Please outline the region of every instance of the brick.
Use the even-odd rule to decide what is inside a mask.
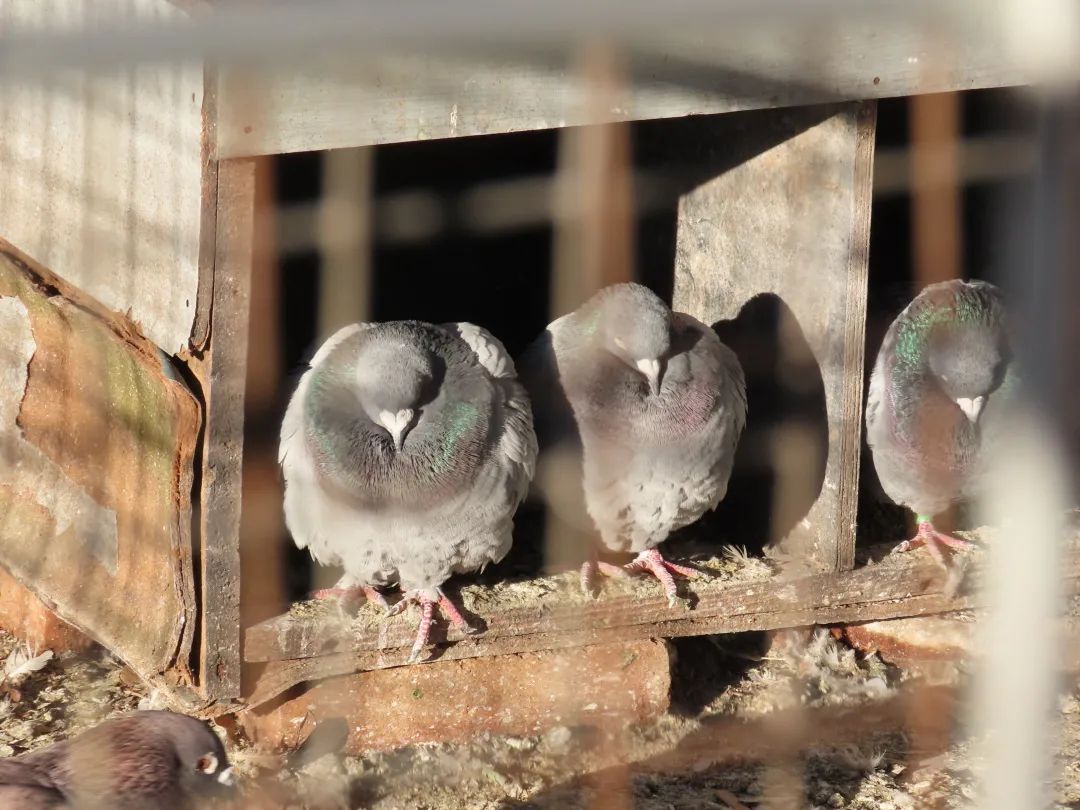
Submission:
[[[33,651],[38,652],[48,649],[55,653],[84,651],[94,644],[91,639],[55,615],[40,599],[14,579],[8,572],[0,567],[0,628],[10,633],[21,641],[27,642]]]
[[[670,657],[667,642],[653,640],[425,664],[360,673],[324,680],[302,695],[270,708],[261,707],[243,714],[244,731],[261,748],[274,751],[296,748],[311,731],[313,719],[345,717],[350,729],[345,751],[351,754],[428,742],[467,742],[483,734],[522,736],[539,735],[556,726],[614,727],[653,718],[667,711],[670,700]]]
[[[919,617],[865,623],[844,628],[843,635],[852,646],[865,653],[878,652],[883,660],[900,667],[920,669],[930,664],[959,661],[972,655],[974,624],[945,616],[923,616]]]

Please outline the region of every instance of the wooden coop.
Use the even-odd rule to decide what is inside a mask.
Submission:
[[[855,534],[861,439],[869,229],[874,176],[875,99],[1023,84],[991,30],[966,30],[963,41],[929,42],[914,25],[833,20],[812,31],[776,20],[756,28],[672,41],[667,52],[630,52],[619,104],[591,110],[581,74],[561,64],[510,58],[370,57],[241,68],[160,64],[110,74],[72,73],[0,84],[0,378],[0,622],[23,634],[44,622],[41,605],[120,656],[138,675],[193,712],[209,715],[268,705],[303,683],[320,684],[292,701],[299,717],[331,687],[354,692],[437,687],[426,664],[403,668],[414,633],[407,616],[347,629],[325,614],[295,611],[242,627],[240,533],[246,387],[260,384],[248,363],[249,349],[272,329],[257,306],[276,228],[267,186],[268,156],[611,122],[710,116],[707,123],[672,138],[668,150],[695,156],[710,169],[680,194],[672,304],[709,324],[736,317],[749,300],[766,293],[783,301],[805,339],[823,389],[825,428],[821,472],[787,535],[787,549],[808,563],[749,581],[697,581],[693,609],[669,608],[660,592],[634,600],[615,592],[587,605],[491,598],[482,611],[489,631],[478,639],[447,629],[436,667],[476,666],[453,677],[506,679],[500,701],[526,704],[520,660],[560,678],[584,659],[543,659],[547,651],[575,648],[574,656],[635,656],[646,667],[637,696],[611,710],[647,713],[662,702],[667,654],[657,639],[923,615],[973,605],[974,596],[948,593],[945,573],[922,554],[856,567]],[[182,0],[63,0],[71,19],[89,17],[92,6],[159,20],[214,13],[213,7]],[[0,26],[34,20],[37,0],[0,0]],[[497,674],[483,659],[507,655]],[[392,668],[382,682],[370,673]]]

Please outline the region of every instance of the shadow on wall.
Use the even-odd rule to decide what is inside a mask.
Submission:
[[[829,440],[824,380],[810,348],[789,307],[774,293],[761,293],[746,303],[734,320],[718,322],[712,326],[722,340],[737,354],[746,376],[748,409],[747,425],[738,448],[727,494],[714,513],[704,516],[695,529],[719,543],[742,545],[754,553],[790,534],[801,522],[818,498],[824,482]],[[780,482],[787,479],[787,471],[796,473],[799,479],[781,490]]]

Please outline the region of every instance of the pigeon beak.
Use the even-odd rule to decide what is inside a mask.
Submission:
[[[405,436],[412,421],[414,413],[412,409],[403,409],[395,413],[384,411],[379,412],[379,421],[387,430],[393,439],[395,450],[401,453]]]
[[[959,398],[955,401],[961,409],[972,423],[977,422],[984,403],[984,397],[980,396],[975,398]]]
[[[216,780],[226,788],[234,788],[236,783],[232,765],[231,765],[219,773]]]
[[[637,360],[636,366],[645,376],[649,381],[651,393],[655,396],[659,393],[660,387],[660,360],[652,359]]]

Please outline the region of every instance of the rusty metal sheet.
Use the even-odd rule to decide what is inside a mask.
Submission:
[[[124,658],[139,674],[152,678],[170,670],[173,683],[188,680],[187,666],[195,620],[191,532],[192,463],[201,418],[197,402],[183,384],[166,373],[161,358],[150,346],[46,286],[25,257],[0,243],[0,564],[65,619]]]

